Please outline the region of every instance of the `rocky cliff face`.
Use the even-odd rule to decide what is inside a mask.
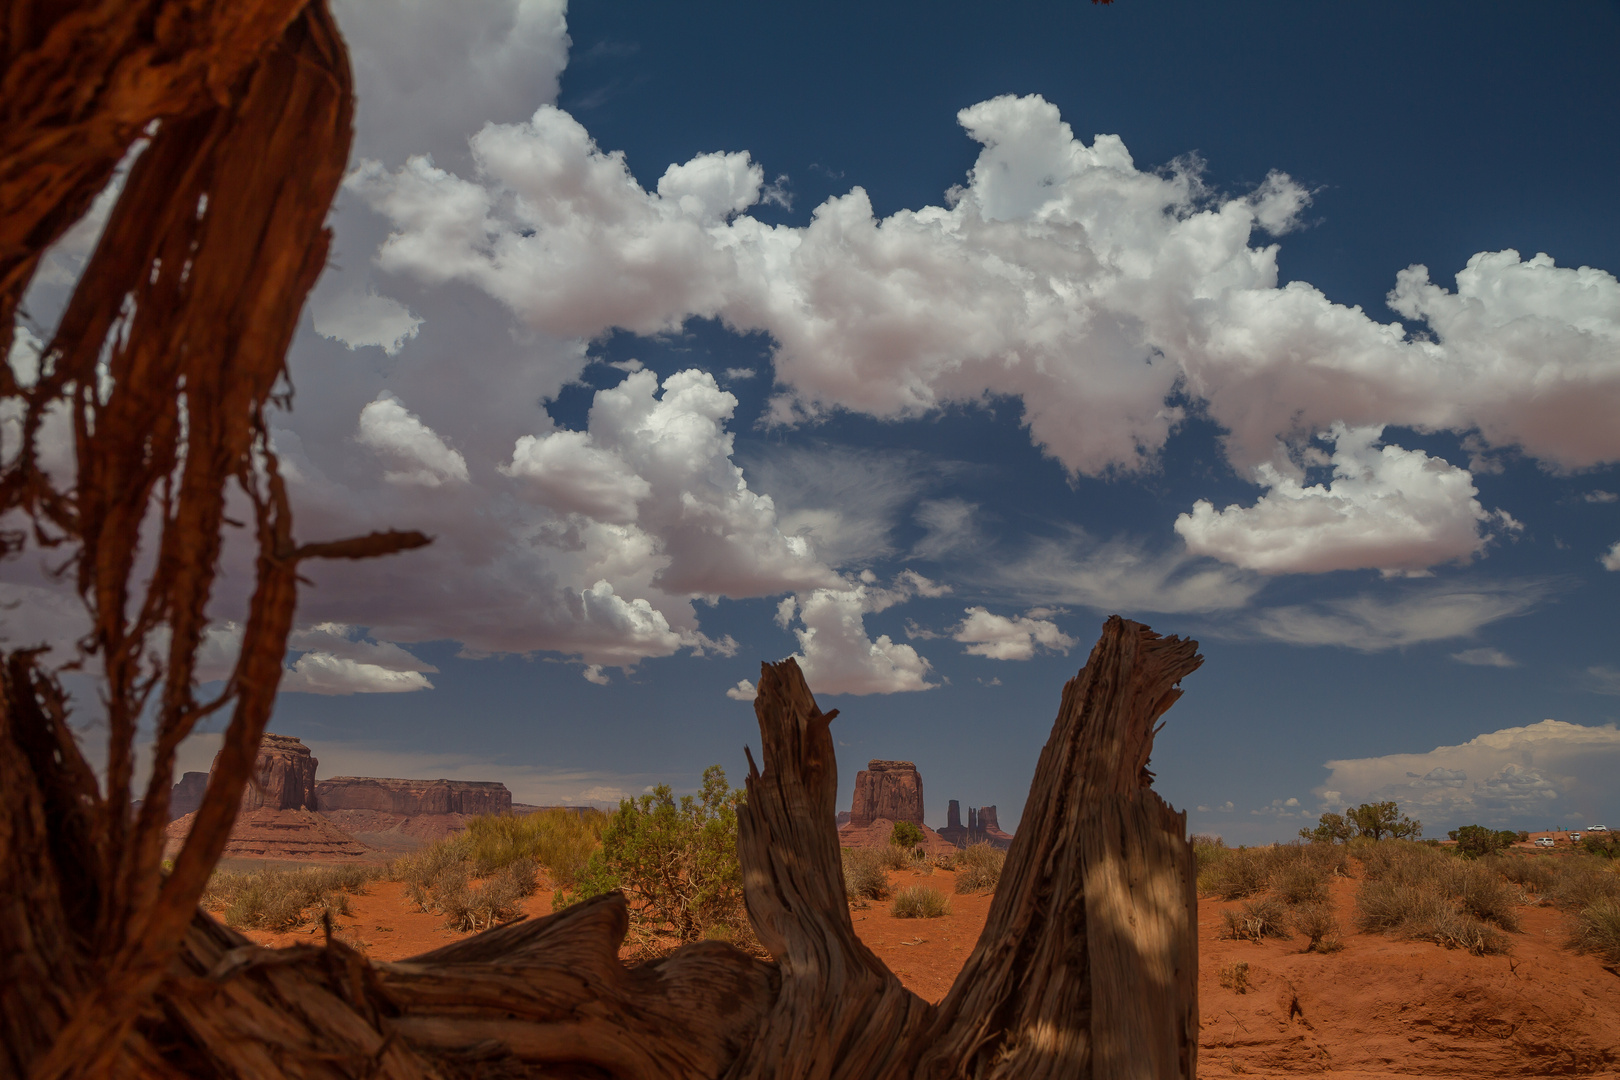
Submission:
[[[849,821],[849,828],[864,829],[876,820],[905,821],[920,825],[924,823],[924,810],[922,782],[913,762],[870,760],[867,768],[857,774],[853,803]]]
[[[299,739],[266,733],[262,738],[254,770],[255,780],[244,793],[241,805],[242,812],[258,810],[316,810],[315,779],[318,762]]]
[[[457,814],[472,815],[509,812],[512,808],[511,793],[503,783],[438,780],[414,780],[386,778],[336,777],[314,784],[315,807],[324,813],[362,810],[405,815],[438,814]]]

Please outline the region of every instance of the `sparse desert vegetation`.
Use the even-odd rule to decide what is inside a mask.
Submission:
[[[896,894],[891,907],[891,913],[897,918],[934,918],[950,913],[950,902],[948,897],[937,889],[923,885],[913,885],[901,890]]]
[[[212,876],[202,902],[204,907],[221,912],[224,921],[233,928],[284,931],[322,920],[323,914],[347,915],[349,895],[364,893],[368,884],[384,875],[380,867],[353,865],[249,871],[219,871]]]
[[[956,872],[955,891],[960,894],[994,891],[999,881],[1006,857],[1005,853],[985,841],[970,846],[954,856],[954,868]]]

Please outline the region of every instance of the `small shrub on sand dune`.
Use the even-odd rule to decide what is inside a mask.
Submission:
[[[1613,900],[1600,900],[1575,912],[1568,943],[1576,951],[1595,954],[1606,962],[1620,964],[1620,902]]]
[[[1308,939],[1307,952],[1330,953],[1342,950],[1344,946],[1340,926],[1332,905],[1326,902],[1301,904],[1290,915],[1290,924],[1295,931]]]
[[[203,907],[223,911],[226,923],[236,928],[285,931],[313,922],[319,922],[323,914],[349,915],[348,896],[365,893],[367,884],[382,875],[380,866],[347,865],[289,870],[270,869],[238,872],[220,871],[213,876],[203,898]]]
[[[863,848],[843,848],[841,854],[847,899],[852,901],[881,900],[889,896],[890,889],[885,854],[881,849]]]
[[[958,854],[955,887],[957,894],[968,894],[995,890],[1005,863],[1006,853],[984,841],[970,846]]]
[[[464,878],[443,892],[438,899],[439,909],[452,929],[465,932],[481,931],[511,920],[519,913],[522,901],[534,892],[537,884],[537,873],[533,860],[523,859],[504,866],[481,885],[468,887]]]
[[[950,913],[949,899],[940,891],[931,887],[922,885],[914,885],[898,891],[891,906],[891,915],[900,918],[928,918],[939,917]]]
[[[524,860],[545,868],[556,885],[565,888],[571,886],[593,852],[600,848],[609,817],[595,809],[577,813],[560,807],[519,816],[508,814],[479,816],[468,821],[466,831],[443,842],[455,849],[470,862],[472,876],[479,878],[490,877],[507,865]]]
[[[870,849],[878,853],[882,864],[887,870],[899,871],[913,868],[912,854],[910,850],[890,845],[885,845],[878,848]]]
[[[1293,937],[1288,928],[1287,908],[1276,898],[1267,897],[1244,903],[1240,908],[1223,912],[1225,928],[1224,936],[1229,939],[1259,942],[1266,938],[1288,939]]]
[[[1505,879],[1534,894],[1543,895],[1548,891],[1559,876],[1555,860],[1544,857],[1534,857],[1517,854],[1490,856],[1483,860],[1485,866]]]
[[[1566,857],[1546,860],[1559,864],[1556,875],[1543,896],[1555,906],[1566,911],[1576,911],[1601,902],[1620,902],[1620,873],[1615,873],[1609,861],[1588,857]]]
[[[917,824],[907,821],[897,821],[892,826],[889,843],[893,846],[908,850],[914,849],[921,845],[924,839],[924,835],[921,829]]]

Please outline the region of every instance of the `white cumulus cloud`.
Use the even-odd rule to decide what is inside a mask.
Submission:
[[[391,483],[436,487],[444,483],[465,482],[470,478],[465,458],[390,394],[384,392],[360,411],[357,441],[377,451],[384,459],[398,467],[385,473],[385,480]]]
[[[416,157],[395,170],[363,162],[348,184],[394,227],[377,256],[382,268],[429,282],[468,280],[547,332],[592,335],[614,326],[645,333],[675,328],[690,316],[719,317],[738,330],[764,330],[776,340],[777,420],[789,422],[840,408],[895,419],[1001,394],[1019,399],[1032,439],[1074,473],[1149,468],[1184,413],[1167,401],[1178,387],[1228,431],[1227,454],[1238,469],[1287,461],[1286,449],[1339,422],[1352,429],[1388,425],[1478,433],[1487,445],[1515,445],[1553,467],[1572,469],[1620,459],[1620,285],[1609,272],[1506,251],[1475,255],[1458,275],[1455,293],[1433,284],[1423,266],[1400,271],[1389,299],[1401,316],[1427,326],[1421,334],[1333,302],[1303,281],[1279,285],[1276,245],[1251,246],[1255,233],[1286,234],[1310,197],[1281,173],[1246,195],[1216,197],[1185,162],[1166,170],[1139,170],[1120,138],[1102,134],[1085,144],[1042,98],[1004,96],[964,109],[957,118],[982,149],[966,181],[941,204],[877,218],[861,187],[821,204],[806,227],[766,226],[744,212],[761,198],[763,171],[742,153],[706,154],[669,168],[653,192],[639,186],[620,153],[601,150],[572,116],[546,105],[524,123],[489,124],[474,137],[471,180]]]
[[[1040,650],[1066,653],[1078,643],[1076,639],[1063,633],[1047,615],[1052,614],[1045,609],[1035,609],[1022,616],[998,616],[982,606],[966,608],[966,617],[951,635],[953,640],[967,645],[966,654],[1001,660],[1029,660]]]
[[[822,588],[783,601],[778,607],[778,622],[785,627],[796,617],[800,625],[793,630],[801,650],[794,655],[812,691],[819,694],[845,693],[858,695],[928,690],[939,684],[927,681],[933,666],[911,646],[895,642],[886,633],[871,639],[865,630],[864,617],[904,601],[915,591],[906,580],[889,589],[878,587],[868,572],[866,579],[838,588]]]
[[[1607,571],[1620,571],[1620,541],[1618,541],[1599,558],[1599,562]]]
[[[397,301],[368,291],[364,292],[349,292],[329,297],[321,297],[311,304],[311,318],[314,329],[324,337],[342,342],[351,350],[363,346],[380,346],[388,356],[397,355],[406,340],[415,337],[423,320]]]
[[[1495,518],[1481,507],[1470,473],[1424,453],[1391,445],[1378,446],[1383,427],[1350,428],[1338,423],[1322,437],[1335,443],[1331,483],[1306,485],[1267,462],[1256,467],[1257,481],[1268,489],[1253,507],[1229,506],[1219,511],[1207,500],[1197,500],[1191,513],[1179,515],[1174,526],[1194,555],[1208,555],[1243,568],[1269,574],[1373,568],[1387,573],[1420,573],[1441,562],[1466,562],[1482,551],[1489,537],[1481,527]],[[1517,528],[1517,522],[1502,514],[1503,528]]]

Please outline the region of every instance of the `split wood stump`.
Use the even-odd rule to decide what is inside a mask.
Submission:
[[[1195,644],[1116,617],[1109,619],[1085,667],[1067,685],[982,935],[948,996],[937,1007],[912,994],[856,936],[845,897],[835,820],[836,766],[829,727],[794,660],[764,665],[755,706],[763,742],[763,772],[751,765],[738,846],[750,919],[773,964],[714,941],[689,945],[656,962],[628,968],[617,958],[628,916],[621,894],[596,898],[549,917],[502,927],[407,961],[374,964],[340,943],[264,950],[200,912],[169,972],[125,1042],[114,1071],[125,1075],[235,1077],[438,1077],[807,1078],[1090,1077],[1192,1080],[1197,1039],[1195,863],[1184,837],[1185,818],[1153,793],[1147,765],[1157,720],[1180,695],[1177,683],[1201,663]]]

